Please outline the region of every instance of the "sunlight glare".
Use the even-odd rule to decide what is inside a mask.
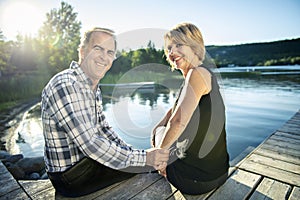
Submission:
[[[1,29],[6,37],[10,38],[14,37],[18,34],[33,36],[38,33],[38,29],[42,26],[45,16],[34,4],[26,2],[18,1],[10,1],[5,6],[2,13],[0,15],[1,25]]]

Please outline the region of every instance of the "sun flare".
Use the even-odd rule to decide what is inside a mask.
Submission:
[[[1,29],[3,32],[4,36],[10,37],[14,37],[18,34],[34,36],[37,34],[38,30],[42,25],[44,18],[45,14],[40,11],[35,5],[29,2],[24,1],[8,1],[8,3],[4,5],[4,7],[0,15]]]

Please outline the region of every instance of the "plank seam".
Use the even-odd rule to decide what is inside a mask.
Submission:
[[[249,192],[248,192],[244,198],[245,199],[250,199],[250,198],[256,190],[257,188],[261,183],[264,178],[263,174],[262,176],[261,174],[259,180],[255,183]],[[244,171],[246,171],[245,169]]]
[[[163,178],[162,176],[161,178],[160,178],[153,182],[145,188],[144,188],[137,193],[132,196],[128,198],[128,200],[132,199],[139,194],[144,191],[151,186]]]

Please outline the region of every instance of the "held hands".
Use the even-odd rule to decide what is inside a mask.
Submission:
[[[167,177],[166,168],[159,170],[159,174],[165,177]]]
[[[169,150],[158,148],[152,148],[147,150],[146,151],[147,154],[146,159],[146,164],[150,166],[152,166],[157,170],[162,171],[160,170],[165,170],[166,166],[167,168],[167,163],[169,159]]]

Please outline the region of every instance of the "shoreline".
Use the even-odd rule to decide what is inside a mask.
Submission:
[[[15,132],[19,125],[26,111],[37,104],[40,100],[36,98],[31,100],[22,102],[15,106],[0,113],[0,159],[4,165],[13,176],[17,180],[31,180],[46,179],[48,178],[47,174],[45,170],[45,165],[43,156],[33,157],[26,157],[22,154],[15,154],[11,152],[11,145],[15,139]]]
[[[40,100],[39,98],[35,98],[27,101],[21,102],[17,105],[5,110],[5,111],[0,112],[0,150],[9,152],[8,151],[7,146],[7,144],[12,136],[11,135],[8,131],[11,128],[15,126],[19,123],[21,119],[18,119],[17,116],[22,114],[25,111],[35,104],[39,102]]]

